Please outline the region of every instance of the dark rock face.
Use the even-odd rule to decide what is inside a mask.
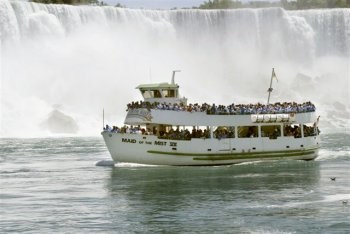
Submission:
[[[75,120],[71,117],[57,110],[53,110],[49,115],[48,119],[43,123],[43,127],[45,127],[52,133],[68,133],[72,134],[73,133],[77,133],[78,129],[78,126]]]

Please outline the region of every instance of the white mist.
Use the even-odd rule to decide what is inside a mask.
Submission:
[[[350,108],[349,94],[350,64],[350,10],[316,10],[291,12],[280,9],[252,9],[209,11],[192,10],[162,11],[121,9],[110,7],[101,7],[50,5],[0,0],[1,80],[1,136],[46,136],[52,134],[39,126],[57,106],[64,113],[75,119],[79,127],[78,135],[98,135],[102,127],[102,108],[104,108],[107,123],[119,125],[123,123],[127,103],[142,99],[135,87],[142,83],[171,81],[171,70],[181,69],[175,80],[181,87],[181,93],[192,102],[204,102],[226,104],[234,103],[265,102],[272,66],[276,69],[278,80],[274,85],[271,101],[314,101],[321,116],[321,129],[340,131],[349,130]]]

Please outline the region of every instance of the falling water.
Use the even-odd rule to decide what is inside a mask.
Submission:
[[[78,135],[97,135],[102,125],[102,111],[104,107],[106,121],[119,125],[123,123],[127,103],[141,99],[135,87],[141,83],[171,81],[171,70],[178,69],[183,71],[176,76],[176,81],[181,87],[181,92],[191,103],[204,102],[225,104],[236,103],[265,102],[272,66],[276,69],[278,80],[274,85],[271,101],[311,101],[315,103],[321,116],[321,128],[330,131],[349,131],[350,107],[350,61],[350,9],[287,11],[279,8],[227,10],[177,10],[165,11],[124,9],[115,7],[48,5],[17,1],[0,0],[0,29],[1,87],[0,102],[1,120],[0,136],[46,136],[50,134],[43,124],[54,110],[59,110],[63,115],[75,120],[78,126]]]

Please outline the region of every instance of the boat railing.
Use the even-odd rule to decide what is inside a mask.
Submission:
[[[283,122],[294,122],[295,120],[295,114],[293,113],[289,113],[291,114],[255,114],[251,115],[251,121],[255,123],[266,123]]]
[[[185,105],[182,103],[179,104],[175,103],[162,103],[154,102],[154,103],[139,101],[141,102],[133,102],[127,105],[127,111],[138,109],[157,110],[164,110],[181,111],[193,113],[196,112],[204,112],[209,115],[255,115],[278,114],[289,114],[298,113],[315,112],[315,105],[310,102],[306,102],[299,104],[292,102],[278,103],[266,105],[258,103],[256,104],[237,104],[239,105],[232,104],[227,106],[223,105],[210,105],[206,103],[200,105],[199,103]],[[284,116],[273,116],[271,117],[281,118]],[[284,118],[288,118],[285,115]],[[268,119],[271,121],[271,118]]]

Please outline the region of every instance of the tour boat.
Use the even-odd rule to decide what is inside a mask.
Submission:
[[[187,99],[180,96],[179,85],[175,83],[175,70],[170,83],[142,84],[137,87],[141,93],[143,101],[129,103],[123,127],[110,126],[106,125],[101,133],[114,162],[122,162],[157,165],[219,165],[232,164],[255,161],[274,160],[312,160],[317,157],[320,140],[318,126],[319,119],[316,115],[316,107],[310,102],[299,104],[292,102],[270,104],[269,101],[272,90],[272,81],[276,74],[273,69],[271,79],[267,104],[233,104],[228,106],[203,104],[188,104]]]

